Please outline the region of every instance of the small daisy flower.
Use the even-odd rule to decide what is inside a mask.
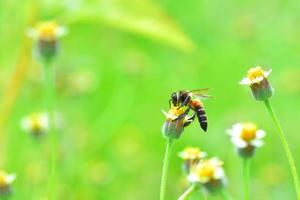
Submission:
[[[273,94],[273,90],[267,79],[267,78],[270,74],[272,70],[264,71],[261,66],[257,66],[248,70],[247,77],[243,78],[240,82],[241,85],[249,85],[252,91],[252,93],[255,99],[260,101],[264,101],[271,97]]]
[[[16,174],[12,173],[14,174],[8,174],[5,172],[1,170],[0,171],[0,197],[3,196],[9,195],[12,191],[12,184],[15,180],[16,178]]]
[[[43,135],[47,133],[49,129],[49,119],[47,113],[33,113],[23,118],[21,122],[21,126],[24,131],[34,136],[34,137],[38,137]]]
[[[201,160],[191,171],[191,172],[188,177],[189,182],[193,183],[197,183],[203,185],[205,189],[206,189],[211,192],[213,192],[220,189],[225,185],[226,179],[223,167],[222,168],[223,163],[222,161],[215,157],[213,157],[213,158]]]
[[[59,26],[56,22],[52,21],[46,21],[48,22],[43,22],[38,24],[35,28],[31,28],[27,30],[27,35],[37,42],[36,51],[37,49],[36,53],[38,57],[47,61],[51,60],[57,53],[58,45],[58,39],[63,36],[66,35],[67,31],[65,27]]]
[[[202,151],[198,148],[194,147],[188,147],[183,150],[183,151],[178,154],[178,156],[184,160],[184,163],[183,168],[186,173],[189,173],[192,167],[196,165],[199,161],[205,157],[206,157],[207,153]]]
[[[236,146],[239,153],[242,157],[251,157],[254,155],[255,149],[262,146],[263,144],[262,138],[265,136],[265,131],[259,129],[258,130],[256,125],[252,123],[238,123],[233,125],[231,129],[227,130],[227,133],[231,136],[231,140],[235,146]]]
[[[189,125],[192,121],[192,117],[185,115],[186,109],[185,107],[180,107],[172,106],[169,112],[164,112],[166,111],[162,110],[163,114],[166,116],[166,120],[162,128],[162,132],[164,136],[164,137],[169,138],[178,139],[181,135],[185,127]]]

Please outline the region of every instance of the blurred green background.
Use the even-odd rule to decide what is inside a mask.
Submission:
[[[176,154],[187,146],[198,146],[212,156],[216,156],[223,160],[228,182],[228,189],[235,199],[243,199],[241,168],[241,162],[225,132],[235,122],[253,121],[268,133],[264,145],[257,153],[252,162],[252,197],[257,200],[276,199],[296,199],[286,158],[274,128],[263,104],[252,99],[249,88],[238,85],[249,67],[259,65],[273,69],[270,79],[276,93],[272,101],[282,123],[300,171],[300,148],[297,144],[300,140],[298,125],[300,117],[299,107],[300,97],[300,2],[295,0],[283,1],[275,0],[231,0],[217,1],[207,0],[163,1],[145,0],[89,0],[32,1],[4,0],[0,3],[0,85],[1,118],[0,125],[0,168],[10,172],[16,172],[18,177],[14,185],[15,193],[11,199],[46,199],[46,185],[48,173],[49,147],[49,137],[36,140],[23,132],[20,127],[20,120],[30,112],[43,111],[42,101],[43,93],[41,65],[31,57],[32,42],[25,34],[27,28],[43,20],[55,20],[68,28],[69,34],[61,40],[61,52],[55,64],[57,71],[57,108],[62,121],[59,133],[59,199],[71,200],[110,199],[130,200],[135,199],[158,199],[162,162],[165,144],[160,131],[164,118],[161,109],[168,110],[168,100],[171,93],[180,89],[211,88],[210,94],[215,97],[205,102],[209,125],[207,134],[202,132],[197,123],[193,123],[176,142],[171,162],[167,188],[167,199],[176,199],[185,189],[181,167],[181,161]],[[217,196],[208,199],[221,199]]]

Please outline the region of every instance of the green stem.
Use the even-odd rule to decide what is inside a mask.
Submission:
[[[233,200],[233,199],[229,193],[224,189],[223,188],[220,192],[222,197],[223,197],[224,200]]]
[[[184,200],[188,198],[195,190],[196,188],[196,186],[197,185],[193,184],[177,199],[180,200]]]
[[[172,145],[173,143],[172,139],[168,138],[167,141],[166,147],[165,154],[163,162],[162,174],[160,190],[160,200],[165,200],[165,196],[166,184],[167,178],[168,166],[170,161],[170,157],[172,149]]]
[[[243,158],[243,178],[244,194],[244,198],[245,200],[249,200],[250,198],[250,185],[249,187],[250,183],[250,159],[248,158]]]
[[[285,152],[287,157],[290,168],[292,175],[295,188],[297,196],[297,199],[300,200],[300,187],[299,180],[296,167],[295,162],[288,144],[284,134],[282,128],[276,115],[271,105],[269,100],[267,100],[266,99],[265,104],[270,115],[278,131],[279,136],[283,146]]]
[[[50,138],[51,151],[51,155],[49,165],[49,182],[48,186],[49,191],[50,199],[56,199],[56,161],[57,145],[57,141],[55,129],[55,96],[56,98],[55,89],[55,71],[53,66],[51,66],[49,62],[45,62],[44,64],[45,76],[45,102],[47,110],[48,117],[49,123],[49,129],[48,133]]]

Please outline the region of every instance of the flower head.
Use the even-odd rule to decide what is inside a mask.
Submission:
[[[63,36],[67,33],[66,28],[59,26],[56,22],[52,21],[47,21],[49,22],[44,22],[37,25],[36,28],[31,28],[27,31],[27,35],[33,39],[33,40],[37,41],[36,46],[34,53],[40,59],[48,62],[52,60],[56,55],[58,50],[58,38],[62,37]]]
[[[169,112],[164,112],[166,111],[162,110],[163,114],[166,116],[166,120],[162,128],[162,130],[164,137],[169,138],[178,139],[181,135],[185,127],[189,125],[191,123],[192,119],[192,117],[187,116],[186,112],[187,108],[186,107],[182,107],[172,106]]]
[[[231,139],[233,143],[237,148],[241,156],[245,157],[249,157],[253,156],[255,149],[262,146],[263,144],[262,138],[265,136],[265,132],[262,130],[258,129],[256,125],[252,123],[248,122],[249,123],[238,123],[233,125],[232,128],[227,131],[227,132],[231,137]]]
[[[22,119],[21,124],[22,129],[28,133],[36,137],[43,135],[47,133],[49,128],[49,119],[47,113],[33,113],[27,116]]]
[[[7,195],[11,193],[11,186],[14,181],[15,181],[16,177],[16,175],[14,174],[8,174],[5,172],[1,170],[0,171],[0,197],[4,195]]]
[[[183,150],[183,151],[178,154],[180,158],[181,158],[185,161],[184,162],[183,168],[186,173],[189,173],[192,168],[202,159],[205,157],[206,157],[207,153],[202,151],[198,148],[194,147],[188,147]]]
[[[268,81],[267,78],[270,74],[272,70],[265,71],[259,66],[255,67],[248,70],[247,77],[243,78],[240,82],[240,84],[245,85],[249,85],[252,91],[252,93],[255,99],[258,100],[262,101],[266,100],[272,96],[273,94],[273,90]]]
[[[31,28],[27,31],[27,35],[33,39],[36,40],[50,41],[54,41],[63,36],[67,33],[67,31],[65,27],[60,26],[54,21],[46,21],[48,22],[43,22],[38,24],[35,28]]]
[[[191,171],[191,172],[188,177],[188,180],[192,183],[198,183],[203,185],[208,191],[212,191],[220,189],[225,183],[225,175],[223,167],[222,168],[223,163],[222,161],[215,157],[213,157],[213,158],[201,160]]]

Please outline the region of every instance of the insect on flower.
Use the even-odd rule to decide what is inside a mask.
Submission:
[[[171,98],[169,101],[170,106],[172,105],[171,104],[179,109],[185,108],[185,112],[181,115],[183,116],[189,113],[190,109],[194,112],[192,117],[191,120],[194,120],[195,115],[197,116],[198,120],[199,123],[202,129],[202,130],[207,131],[207,126],[208,126],[206,114],[203,103],[202,103],[201,99],[210,98],[210,96],[205,94],[204,93],[209,89],[207,88],[203,89],[198,89],[189,91],[183,90],[178,91],[171,94]],[[181,116],[180,114],[179,119]]]
[[[227,133],[231,136],[231,140],[236,147],[237,147],[239,154],[243,157],[249,157],[253,156],[254,153],[256,148],[261,147],[263,144],[262,138],[265,136],[265,131],[259,129],[258,130],[256,125],[248,122],[249,123],[238,123],[233,125],[231,129],[227,130]]]
[[[167,112],[166,113],[163,109],[162,111],[165,116],[166,116],[166,120],[162,128],[163,135],[167,138],[171,138],[178,139],[181,135],[185,127],[187,127],[193,120],[194,116],[188,116],[185,108],[176,107],[172,105],[169,111]]]
[[[14,174],[8,174],[5,172],[1,170],[0,171],[0,197],[3,196],[9,195],[12,191],[12,190],[11,186],[14,181],[15,181],[16,177],[17,176],[13,173]]]
[[[252,91],[252,93],[255,99],[260,101],[264,101],[271,97],[273,94],[273,90],[267,79],[267,78],[270,74],[272,70],[264,71],[261,66],[257,66],[248,70],[247,77],[246,77],[240,81],[240,84],[243,85],[249,85]]]
[[[21,124],[22,129],[28,133],[30,133],[32,136],[37,137],[41,136],[47,133],[49,129],[49,121],[48,114],[46,113],[32,113],[22,119]]]

